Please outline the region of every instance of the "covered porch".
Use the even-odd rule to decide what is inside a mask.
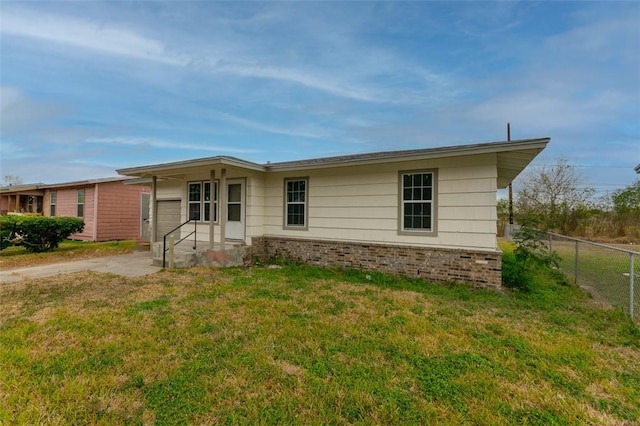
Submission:
[[[0,214],[27,214],[40,215],[44,214],[44,199],[45,191],[34,185],[23,186],[3,188],[0,191]]]
[[[204,159],[117,170],[121,174],[138,177],[151,185],[150,220],[150,241],[154,264],[181,266],[205,265],[210,266],[235,266],[244,264],[249,251],[250,238],[248,229],[250,216],[247,212],[248,200],[251,195],[250,183],[264,170],[263,166],[230,157],[215,157]]]

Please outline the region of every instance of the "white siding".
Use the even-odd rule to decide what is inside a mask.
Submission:
[[[246,189],[246,229],[247,243],[250,244],[252,236],[262,236],[264,233],[264,225],[265,209],[264,205],[265,195],[265,188],[263,175],[257,174],[252,174],[247,178]]]
[[[447,247],[468,247],[494,250],[496,246],[496,183],[497,171],[495,154],[406,163],[317,170],[302,172],[271,174],[265,183],[264,234],[269,235],[319,239],[342,240]],[[419,170],[424,169],[438,169],[437,218],[437,234],[433,236],[398,234],[398,187],[399,171]],[[307,177],[309,182],[308,230],[297,230],[283,229],[283,180],[287,177]]]
[[[169,199],[178,199],[182,198],[184,190],[186,191],[184,183],[178,180],[158,180],[157,185],[157,196],[158,200]]]
[[[288,237],[428,246],[455,248],[496,249],[496,214],[497,162],[495,153],[480,155],[365,166],[340,167],[302,171],[264,173],[238,169],[227,169],[227,178],[246,178],[246,242],[250,243],[253,236],[267,235]],[[406,235],[398,233],[399,171],[426,170],[437,169],[437,234],[429,236],[418,234]],[[284,178],[308,178],[308,230],[283,229]],[[181,219],[185,222],[187,213],[187,182],[209,180],[209,170],[201,170],[191,175],[158,182],[158,199],[181,198]],[[198,240],[208,241],[209,231],[208,224],[198,224]],[[215,241],[219,242],[219,226],[215,225]],[[221,177],[220,169],[216,169],[216,180]],[[184,233],[191,231],[185,226]]]

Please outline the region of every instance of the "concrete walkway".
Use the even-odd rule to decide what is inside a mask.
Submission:
[[[151,274],[162,269],[152,265],[151,253],[147,251],[121,255],[80,260],[69,262],[50,264],[39,266],[20,268],[0,271],[0,284],[19,281],[23,279],[27,279],[40,278],[83,271],[92,271],[117,274],[122,276],[135,277]]]

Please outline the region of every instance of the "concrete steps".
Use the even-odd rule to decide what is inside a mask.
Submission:
[[[223,249],[216,247],[210,250],[208,244],[198,244],[194,250],[193,243],[185,245],[178,245],[173,248],[173,266],[177,268],[183,268],[195,266],[225,267],[234,266],[243,266],[245,263],[250,251],[250,247],[243,245],[228,245]],[[162,267],[163,261],[163,247],[162,243],[155,243],[151,245],[153,265]],[[165,254],[166,263],[165,267],[168,268],[170,264],[170,251]]]
[[[179,245],[174,247],[173,254],[174,259],[173,262],[173,266],[179,268],[195,266],[196,264],[196,255],[197,249],[195,250],[190,246],[183,246]],[[163,267],[163,248],[162,243],[157,243],[152,246],[152,251],[153,265]],[[165,254],[166,267],[168,268],[170,264],[170,253],[168,250]]]

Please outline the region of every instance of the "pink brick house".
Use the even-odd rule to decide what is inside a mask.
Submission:
[[[12,186],[0,188],[0,213],[5,214],[32,214],[50,216],[65,216],[80,217],[84,219],[85,227],[83,232],[71,236],[72,239],[90,241],[103,241],[127,239],[148,239],[147,223],[150,188],[146,186],[132,185],[126,184],[127,178],[115,178],[97,179],[55,184],[41,184]]]

